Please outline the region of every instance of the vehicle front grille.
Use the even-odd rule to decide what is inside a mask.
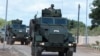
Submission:
[[[48,41],[51,43],[64,43],[64,35],[62,34],[50,34],[48,37]]]
[[[25,34],[23,33],[17,33],[17,37],[24,37]]]

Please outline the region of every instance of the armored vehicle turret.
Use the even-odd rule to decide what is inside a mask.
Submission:
[[[23,46],[24,42],[26,45],[29,44],[30,41],[29,40],[28,33],[27,35],[26,29],[26,25],[22,24],[22,20],[16,19],[17,20],[12,20],[10,25],[9,23],[7,26],[7,44],[14,44],[15,41],[20,41]]]
[[[61,17],[62,16],[61,11],[60,9],[56,9],[52,8],[54,7],[53,3],[50,8],[46,8],[42,10],[42,17]]]
[[[45,49],[45,51],[58,52],[59,54],[59,56],[64,56],[64,52],[66,55],[67,56],[73,56],[73,52],[77,51],[76,50],[76,46],[75,39],[69,31],[68,27],[69,25],[67,18],[63,18],[61,12],[61,10],[59,9],[53,9],[49,8],[47,9],[43,9],[42,12],[42,17],[39,18],[35,17],[35,18],[30,20],[30,37],[32,37],[32,49],[31,47],[32,52],[32,56],[41,56],[41,54]]]
[[[16,19],[17,20],[13,20],[12,19],[11,24],[20,24],[21,25],[22,24],[22,20]]]

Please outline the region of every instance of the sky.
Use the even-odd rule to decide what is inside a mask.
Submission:
[[[33,19],[35,14],[37,14],[37,17],[41,17],[41,11],[42,9],[50,7],[51,4],[54,4],[56,9],[61,9],[62,11],[62,16],[66,18],[72,19],[73,20],[77,20],[78,16],[78,5],[79,3],[81,7],[80,10],[80,21],[84,23],[85,25],[86,23],[86,0],[8,0],[8,12],[7,21],[13,20],[14,19],[18,19],[16,18],[23,20],[23,24],[29,25],[30,18],[31,19]],[[0,0],[0,18],[4,18],[5,20],[5,16],[6,4],[6,0]],[[88,0],[88,15],[91,11],[90,8],[91,4],[93,1],[94,0]],[[89,17],[87,17],[87,25],[91,25],[91,19],[90,21]]]

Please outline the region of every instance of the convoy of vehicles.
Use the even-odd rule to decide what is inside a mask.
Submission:
[[[30,24],[28,28],[26,25],[22,24],[22,20],[16,19],[17,20],[12,20],[10,25],[9,23],[6,27],[6,34],[5,34],[5,30],[3,29],[1,29],[0,34],[1,34],[0,37],[1,42],[3,43],[5,35],[6,36],[7,45],[8,44],[12,44],[10,45],[14,44],[15,41],[20,41],[23,46],[24,44],[27,45],[30,43],[30,38],[32,41],[31,51],[32,56],[41,56],[41,55],[43,51],[58,52],[58,55],[60,56],[64,56],[65,53],[65,56],[73,56],[73,52],[76,52],[76,46],[75,39],[71,33],[70,32],[69,28],[70,24],[67,18],[62,17],[61,9],[54,9],[54,5],[52,4],[50,8],[47,8],[43,9],[41,15],[42,13],[42,16],[38,18],[37,19],[36,14],[33,20],[32,18],[30,21]]]

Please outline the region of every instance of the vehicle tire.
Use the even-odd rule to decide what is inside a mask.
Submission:
[[[21,45],[24,45],[24,41],[21,41]]]
[[[64,56],[64,52],[59,52],[58,56]]]
[[[25,45],[31,44],[29,43],[31,42],[27,40],[26,42],[25,40]]]
[[[68,50],[66,54],[66,56],[73,56],[73,51]]]
[[[25,45],[28,45],[28,43],[29,42],[25,41]]]
[[[12,45],[15,43],[12,41],[10,41],[9,44]]]
[[[10,42],[10,45],[13,45],[14,43],[14,41],[11,37],[9,44]]]
[[[3,41],[5,40],[1,39],[1,43],[5,42]]]

